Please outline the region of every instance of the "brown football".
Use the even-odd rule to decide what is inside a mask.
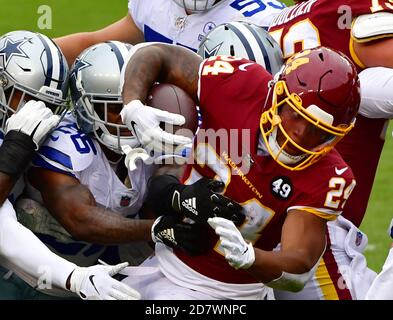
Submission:
[[[147,105],[155,108],[184,116],[186,120],[184,126],[175,126],[168,124],[162,124],[162,129],[170,133],[174,133],[192,138],[198,127],[198,116],[196,104],[192,98],[182,89],[175,85],[167,83],[160,84],[155,84],[151,89],[148,95],[146,103]]]

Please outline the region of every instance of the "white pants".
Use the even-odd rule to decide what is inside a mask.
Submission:
[[[362,232],[348,220],[340,216],[335,221],[327,222],[327,247],[316,272],[311,280],[308,282],[303,290],[297,293],[287,292],[275,290],[275,296],[277,300],[360,300],[365,298],[367,292],[376,276],[375,272],[367,267],[367,263],[363,252],[368,242],[367,236]]]
[[[138,267],[128,267],[120,273],[129,276],[122,281],[136,290],[140,292],[142,299],[147,300],[214,300],[216,299],[204,293],[203,293],[177,285],[169,280],[160,270],[158,263],[158,259],[154,256],[149,258]]]

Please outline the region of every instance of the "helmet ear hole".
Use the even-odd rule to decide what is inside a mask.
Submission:
[[[235,56],[235,52],[234,47],[232,44],[230,47],[230,54],[231,56]]]

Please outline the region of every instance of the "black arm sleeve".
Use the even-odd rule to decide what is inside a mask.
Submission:
[[[14,131],[10,131],[4,138],[3,144],[0,148],[0,171],[10,176],[14,182],[17,180],[27,167],[31,160],[34,154],[36,146],[32,140],[31,137],[21,132]]]
[[[158,176],[154,176],[149,179],[147,188],[148,192],[146,202],[155,212],[158,215],[166,214],[167,215],[172,213],[176,215],[176,211],[173,208],[172,203],[173,193],[177,190],[181,189],[183,186],[178,179],[178,178],[172,175],[162,175]]]

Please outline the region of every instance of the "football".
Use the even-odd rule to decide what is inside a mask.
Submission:
[[[177,86],[167,83],[163,83],[161,84],[155,84],[151,89],[148,95],[146,103],[149,106],[162,110],[182,115],[185,117],[185,124],[181,126],[174,126],[166,123],[161,126],[163,130],[170,133],[182,135],[192,138],[198,127],[198,115],[196,103],[194,101],[184,90]]]

